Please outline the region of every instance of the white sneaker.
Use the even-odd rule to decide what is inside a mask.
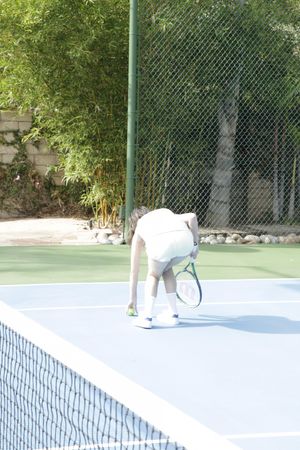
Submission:
[[[137,317],[133,322],[134,326],[135,326],[146,329],[151,329],[152,327],[152,318],[144,317]]]
[[[175,326],[179,324],[179,321],[178,314],[173,314],[168,310],[167,310],[157,315],[157,319],[161,322],[170,325]]]

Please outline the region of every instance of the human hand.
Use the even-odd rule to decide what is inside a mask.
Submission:
[[[199,252],[199,245],[197,244],[195,244],[191,253],[190,252],[190,257],[192,260],[196,260],[197,257]]]
[[[131,301],[127,306],[127,309],[126,314],[129,316],[137,316],[138,314],[137,309],[136,302]]]

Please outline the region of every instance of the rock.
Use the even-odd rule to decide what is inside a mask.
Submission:
[[[103,239],[98,239],[98,243],[102,245],[112,245],[112,241],[109,240],[109,239],[101,238]]]
[[[121,245],[125,244],[125,240],[121,237],[118,237],[112,241],[112,244],[115,245]]]
[[[217,239],[217,243],[219,244],[223,244],[225,243],[225,239],[223,235],[218,235],[216,241]]]
[[[94,226],[93,227],[93,231],[97,233],[99,237],[106,237],[108,238],[114,232],[109,228],[102,228]]]
[[[256,245],[261,243],[266,244],[275,244],[279,243],[284,244],[300,244],[300,234],[292,233],[286,236],[277,236],[270,234],[265,234],[259,235],[249,234],[243,237],[238,233],[234,232],[231,234],[229,233],[225,238],[225,234],[217,233],[204,236],[200,237],[200,243],[213,245],[218,244],[249,244]]]
[[[210,243],[211,240],[215,239],[215,236],[214,235],[210,235],[206,238],[206,242],[209,243]]]
[[[225,240],[225,243],[228,244],[236,244],[236,242],[231,236],[227,236]]]
[[[244,239],[245,242],[249,244],[257,244],[261,242],[259,237],[255,235],[246,235]]]
[[[261,242],[265,244],[274,244],[278,242],[278,238],[272,235],[261,235],[260,238]]]
[[[120,237],[120,235],[115,233],[114,233],[108,236],[109,241],[110,240],[113,241],[118,238]]]
[[[286,244],[291,244],[300,243],[300,236],[295,235],[297,234],[292,233],[292,234],[287,235],[284,242]]]

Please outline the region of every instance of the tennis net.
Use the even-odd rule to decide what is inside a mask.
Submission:
[[[57,336],[25,316],[0,302],[0,338],[1,342],[0,367],[0,450],[121,450],[126,449],[139,450],[237,450],[236,446],[179,411],[163,400],[108,367],[98,360]]]

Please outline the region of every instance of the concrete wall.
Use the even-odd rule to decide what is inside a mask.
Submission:
[[[22,136],[22,134],[30,129],[32,125],[32,117],[31,113],[26,113],[21,115],[16,112],[6,111],[0,111],[0,163],[5,164],[10,164],[18,151],[16,139],[17,136]],[[45,176],[49,166],[57,164],[57,155],[49,149],[45,140],[33,143],[29,142],[25,144],[28,157],[36,170],[41,176]],[[56,184],[62,184],[62,174],[58,173],[53,178]]]

